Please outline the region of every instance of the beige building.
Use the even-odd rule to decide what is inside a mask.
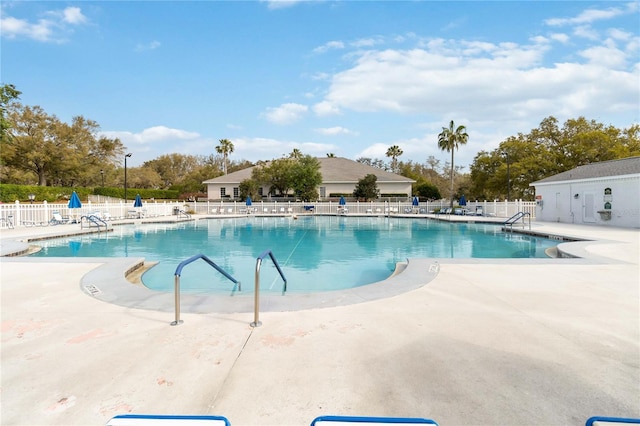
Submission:
[[[412,185],[415,181],[403,176],[387,172],[378,168],[366,165],[349,159],[337,157],[332,158],[326,157],[319,157],[320,170],[322,177],[322,182],[318,189],[320,200],[326,200],[333,194],[351,194],[360,180],[370,173],[377,177],[377,186],[381,195],[392,194],[396,197],[403,196],[410,197],[412,193]],[[240,200],[239,185],[243,180],[251,179],[254,166],[226,175],[204,181],[207,186],[208,200]],[[269,187],[260,187],[259,194],[268,200]]]

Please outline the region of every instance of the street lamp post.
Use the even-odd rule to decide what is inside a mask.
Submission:
[[[101,169],[100,171],[102,182],[102,186],[104,189],[104,170]]]
[[[131,157],[132,154],[131,153],[127,153],[124,158],[124,195],[125,203],[127,200],[127,158]]]
[[[28,196],[29,199],[31,204],[33,204],[33,202],[35,198],[35,194],[31,193]]]

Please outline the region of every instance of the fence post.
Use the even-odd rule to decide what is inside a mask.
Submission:
[[[49,223],[49,214],[48,212],[49,208],[47,200],[44,200],[43,203],[44,214],[43,223]]]
[[[15,200],[15,216],[13,219],[14,228],[22,225],[21,217],[20,204],[19,200]]]

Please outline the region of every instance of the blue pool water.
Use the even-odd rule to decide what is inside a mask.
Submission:
[[[524,235],[503,232],[499,226],[473,223],[456,224],[420,219],[369,217],[303,216],[295,220],[290,217],[251,217],[204,220],[177,223],[116,226],[112,232],[41,241],[42,250],[32,256],[81,257],[144,257],[147,262],[160,262],[141,277],[147,287],[162,291],[173,291],[174,274],[179,263],[197,254],[204,254],[241,283],[243,292],[253,291],[256,258],[267,249],[273,252],[287,279],[287,292],[317,292],[355,287],[386,279],[394,271],[396,263],[412,258],[522,258],[545,257],[545,249],[558,245],[556,241]],[[184,267],[181,276],[181,289],[185,292],[226,292],[234,289],[234,284],[201,259]],[[283,282],[268,256],[262,263],[260,278],[262,290],[282,291]]]

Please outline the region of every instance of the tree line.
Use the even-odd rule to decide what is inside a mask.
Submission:
[[[454,200],[464,194],[468,199],[489,200],[506,198],[532,200],[534,196],[530,183],[584,164],[640,155],[640,125],[634,124],[627,128],[621,129],[581,117],[561,123],[550,115],[528,133],[507,137],[495,150],[477,152],[468,172],[454,163],[454,152],[462,149],[470,137],[465,126],[456,126],[452,120],[434,142],[440,149],[451,153],[451,161],[442,162],[431,155],[423,162],[412,160],[402,161],[403,150],[394,144],[385,152],[389,162],[375,158],[358,157],[357,161],[414,179],[413,194],[425,199],[438,199],[444,196]],[[123,158],[126,148],[119,139],[100,136],[98,123],[82,116],[73,117],[70,123],[65,123],[37,106],[25,106],[18,102],[21,93],[13,85],[5,84],[0,87],[1,125],[0,142],[0,183],[48,186],[120,187],[124,185]],[[162,155],[139,166],[127,168],[127,187],[176,190],[181,194],[198,194],[206,191],[202,181],[256,165],[251,181],[242,183],[240,191],[243,195],[257,195],[257,185],[267,183],[274,194],[284,194],[291,191],[304,200],[317,198],[317,160],[294,149],[289,156],[267,162],[230,161],[228,157],[234,150],[233,142],[221,138],[210,155],[198,156],[175,153]],[[362,184],[363,188],[371,184],[369,176]]]

